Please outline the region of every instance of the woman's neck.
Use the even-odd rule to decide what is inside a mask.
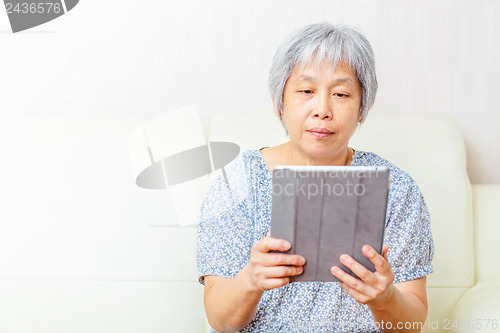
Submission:
[[[299,150],[294,148],[291,142],[287,142],[284,146],[284,155],[289,165],[350,165],[354,151],[347,146],[337,154],[323,158],[312,158],[306,155]]]
[[[354,150],[348,147],[347,146],[343,154],[338,156],[334,159],[316,160],[312,160],[307,158],[303,158],[300,154],[294,154],[293,150],[290,151],[289,142],[277,146],[264,148],[260,149],[261,155],[270,173],[272,173],[276,165],[350,165],[353,159]]]

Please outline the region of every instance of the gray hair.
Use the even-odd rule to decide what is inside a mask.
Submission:
[[[277,111],[280,117],[282,113],[284,88],[296,64],[306,64],[313,60],[318,66],[325,60],[330,60],[333,69],[339,63],[345,63],[356,75],[362,91],[362,96],[360,116],[360,122],[364,122],[369,109],[373,105],[378,87],[375,70],[374,54],[370,44],[364,35],[353,27],[340,25],[336,26],[326,23],[319,23],[306,26],[288,36],[280,46],[274,57],[269,74],[269,86],[271,95],[274,99]]]

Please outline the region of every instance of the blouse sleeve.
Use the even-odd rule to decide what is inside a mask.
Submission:
[[[249,192],[245,187],[247,183],[245,173],[233,173],[228,171],[229,185],[220,174],[214,177],[199,211],[198,219],[197,262],[199,283],[204,284],[204,275],[214,275],[232,278],[248,263],[251,246],[251,231],[252,222],[248,198],[244,194]]]
[[[394,283],[398,283],[416,279],[428,275],[434,271],[431,263],[434,253],[434,249],[430,223],[430,215],[424,199],[415,181],[408,175],[404,173],[403,177],[395,181],[395,184],[391,185],[391,189],[389,197],[388,216],[384,239],[384,243],[389,246],[388,256],[389,262],[395,275]]]

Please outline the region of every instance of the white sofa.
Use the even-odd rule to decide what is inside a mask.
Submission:
[[[119,333],[204,332],[208,329],[202,303],[203,287],[198,284],[195,263],[196,227],[154,227],[170,223],[172,207],[168,207],[168,192],[142,189],[135,186],[129,158],[128,135],[146,119],[119,117],[2,117],[0,124],[3,162],[0,166],[1,183],[0,242],[0,333],[89,333]],[[374,151],[408,171],[420,185],[430,209],[436,253],[434,262],[435,272],[428,279],[429,317],[424,332],[466,331],[453,328],[454,319],[460,325],[470,318],[482,324],[483,332],[500,332],[489,322],[489,330],[483,330],[487,319],[500,320],[500,273],[494,248],[500,233],[500,185],[470,185],[466,174],[464,142],[456,123],[448,117],[428,114],[380,114],[372,113],[350,143],[353,148]],[[209,141],[235,141],[244,149],[275,145],[285,139],[279,121],[269,112],[217,114],[210,127]],[[475,325],[470,332],[479,331]],[[450,330],[444,328],[447,320]]]

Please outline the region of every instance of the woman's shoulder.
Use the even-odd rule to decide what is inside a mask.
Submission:
[[[239,153],[234,159],[222,168],[214,171],[210,176],[210,180],[201,209],[203,213],[204,218],[209,218],[221,214],[221,210],[227,209],[227,207],[234,207],[247,201],[251,198],[252,186],[255,170],[256,160],[255,151],[248,150]]]
[[[249,150],[245,150],[239,153],[237,157],[224,168],[229,171],[228,172],[232,173],[239,178],[244,174],[247,178],[262,177],[262,175],[265,175],[266,167],[259,149],[251,149]]]
[[[243,193],[248,194],[248,190],[255,181],[256,180],[263,179],[266,175],[266,168],[259,150],[246,150],[241,152],[230,162],[222,168],[214,171],[214,172],[211,176],[210,189],[218,188],[218,189],[232,194],[236,193],[240,193],[240,197]]]
[[[371,166],[384,166],[389,168],[390,172],[389,177],[391,186],[404,187],[412,187],[416,186],[416,183],[409,173],[403,170],[399,167],[393,163],[373,152],[361,151],[356,151],[354,160],[356,161],[350,165]]]

